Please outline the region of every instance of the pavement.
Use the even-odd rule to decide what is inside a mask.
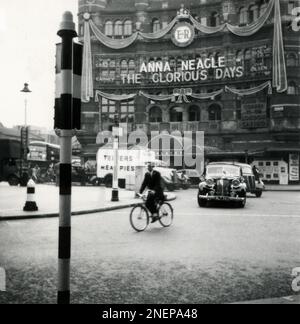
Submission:
[[[299,191],[300,193],[300,185],[266,185],[266,191],[289,191],[287,192]]]
[[[291,296],[279,298],[271,299],[265,299],[252,301],[237,303],[233,303],[235,304],[244,305],[242,304],[253,305],[299,305],[300,303],[300,295],[294,295],[296,296]]]
[[[0,186],[0,221],[29,219],[36,218],[45,218],[58,217],[59,213],[59,188],[53,185],[36,185],[36,202],[39,209],[37,212],[24,212],[23,209],[26,201],[27,189],[19,187],[10,187],[9,185],[1,183]],[[72,189],[72,215],[75,216],[84,215],[117,210],[134,206],[137,203],[141,201],[135,198],[135,194],[133,191],[121,190],[119,192],[119,202],[111,202],[111,189],[100,187],[84,187],[74,186]],[[176,195],[170,193],[166,193],[169,201],[176,199]]]
[[[294,269],[300,266],[299,260],[300,242],[300,192],[265,192],[260,200],[250,195],[245,209],[233,208],[223,204],[212,206],[208,208],[199,208],[197,201],[197,190],[177,191],[177,199],[172,203],[175,213],[174,223],[170,228],[163,228],[159,223],[151,224],[144,233],[137,233],[131,228],[129,220],[130,208],[115,211],[76,217],[72,218],[72,246],[71,299],[74,304],[228,304],[236,303],[264,304],[298,303],[300,294],[294,296],[293,285],[295,278],[292,274]],[[6,292],[0,293],[0,303],[56,303],[58,235],[58,227],[57,218],[38,219],[0,222],[0,268],[5,269],[7,277]]]

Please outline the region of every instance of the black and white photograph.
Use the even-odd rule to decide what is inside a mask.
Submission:
[[[129,321],[165,319],[201,319],[200,305],[211,304],[300,304],[300,0],[14,0],[0,2],[0,304],[98,304],[97,319]]]

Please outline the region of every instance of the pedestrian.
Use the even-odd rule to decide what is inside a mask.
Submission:
[[[256,165],[253,165],[253,168],[252,168],[254,176],[255,176],[255,180],[258,181],[260,180],[260,172],[258,168],[257,169]]]
[[[39,182],[38,181],[39,171],[40,170],[38,166],[39,165],[35,165],[34,169],[33,167],[32,170],[32,178],[35,183]]]
[[[58,188],[59,184],[60,180],[59,181],[60,173],[60,163],[56,163],[54,169],[55,167],[55,175],[56,185]]]
[[[150,190],[147,198],[146,205],[147,209],[149,210],[152,215],[152,223],[156,222],[159,219],[158,214],[158,203],[162,202],[165,200],[164,193],[161,183],[162,183],[161,175],[158,171],[154,170],[154,164],[149,162],[148,167],[148,171],[145,175],[145,177],[142,185],[140,190],[140,194],[144,194],[143,193],[147,187]]]

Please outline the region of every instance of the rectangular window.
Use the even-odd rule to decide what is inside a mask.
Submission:
[[[295,7],[295,2],[294,1],[290,1],[288,4],[288,14],[291,15],[292,15],[292,11]]]

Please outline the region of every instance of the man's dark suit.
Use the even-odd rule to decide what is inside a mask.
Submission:
[[[164,201],[164,193],[161,182],[162,181],[160,173],[154,170],[152,173],[148,172],[146,173],[144,181],[141,188],[140,193],[142,194],[145,190],[147,188],[150,190],[155,191],[155,195],[149,195],[148,200],[147,198],[146,206],[152,214],[158,213],[157,212],[157,210],[156,205],[158,201]]]

